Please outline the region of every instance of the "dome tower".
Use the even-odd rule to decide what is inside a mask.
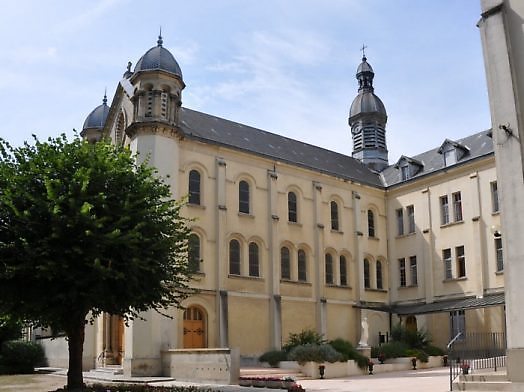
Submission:
[[[364,54],[360,65],[357,70],[356,77],[359,83],[358,95],[356,96],[351,105],[348,122],[351,129],[353,144],[353,151],[352,156],[359,160],[373,170],[380,171],[388,166],[388,153],[386,143],[385,129],[387,120],[387,114],[384,105],[378,96],[374,95],[373,81],[374,73],[372,68]]]
[[[102,132],[106,122],[109,112],[109,107],[107,104],[107,97],[104,93],[103,103],[95,108],[87,117],[83,125],[80,135],[87,140],[92,143],[96,142],[100,140],[102,136]]]

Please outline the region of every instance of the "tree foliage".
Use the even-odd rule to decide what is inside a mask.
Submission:
[[[187,241],[189,233],[187,222],[180,214],[181,204],[173,200],[170,189],[147,163],[139,163],[126,148],[114,146],[106,142],[91,144],[77,138],[70,142],[63,136],[14,148],[0,139],[0,311],[42,325],[65,331],[69,341],[70,357],[80,355],[80,367],[82,346],[71,349],[83,338],[83,330],[89,314],[94,318],[104,312],[122,316],[128,320],[149,309],[165,309],[170,306],[179,306],[190,292],[188,284],[190,276],[187,259]]]

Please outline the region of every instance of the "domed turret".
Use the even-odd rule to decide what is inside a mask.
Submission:
[[[163,40],[160,32],[156,46],[150,49],[137,61],[134,72],[130,72],[130,64],[128,70],[123,76],[129,80],[133,88],[133,95],[131,100],[134,106],[133,113],[133,123],[161,122],[173,126],[177,126],[182,95],[182,91],[185,87],[180,67],[171,52],[163,47]],[[128,131],[132,133],[136,131],[133,125]]]
[[[107,104],[107,97],[104,93],[103,103],[95,108],[87,117],[83,125],[80,135],[86,139],[91,142],[95,142],[100,140],[102,135],[102,131],[106,122],[109,111],[109,107]]]
[[[379,97],[375,95],[373,86],[374,72],[365,55],[363,55],[362,61],[357,69],[356,77],[359,83],[358,94],[353,101],[350,108],[348,122],[351,128],[354,147],[352,156],[365,164],[374,170],[379,171],[388,166],[388,155],[386,143],[385,130],[387,119],[387,115],[385,107]]]
[[[134,71],[135,72],[154,70],[159,70],[171,73],[177,76],[183,81],[182,73],[179,65],[172,54],[162,46],[163,42],[162,36],[160,34],[156,46],[150,49],[140,58],[136,64]]]

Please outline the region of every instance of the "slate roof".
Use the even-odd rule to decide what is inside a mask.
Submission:
[[[382,303],[372,302],[361,302],[354,305],[355,308],[367,309],[401,315],[416,315],[432,313],[447,312],[459,310],[474,309],[501,305],[505,304],[505,294],[502,292],[487,295],[480,297],[467,297],[438,301],[428,303],[406,304],[396,304],[390,305]]]
[[[384,185],[388,187],[398,185],[401,183],[416,180],[424,176],[465,163],[469,162],[482,157],[493,154],[493,141],[490,135],[491,130],[486,130],[455,141],[457,143],[468,148],[466,154],[454,164],[446,167],[444,163],[444,156],[439,152],[440,146],[436,148],[412,157],[411,158],[422,163],[423,167],[414,175],[409,179],[403,182],[401,179],[400,169],[397,164],[392,165],[382,171],[381,175],[384,181]]]
[[[383,188],[383,184],[378,173],[371,170],[354,158],[335,152],[282,136],[245,125],[186,108],[181,108],[180,117],[180,126],[186,137],[256,154],[263,157],[295,165],[337,177],[377,187]]]

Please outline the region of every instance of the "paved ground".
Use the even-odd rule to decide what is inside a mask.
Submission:
[[[300,380],[307,392],[319,392],[323,391],[338,392],[372,392],[400,391],[405,392],[413,391],[436,392],[449,391],[449,374],[447,368],[437,368],[424,370],[382,373],[374,375],[358,376],[347,378],[320,380]],[[21,376],[0,376],[0,392],[47,392],[62,387],[66,381],[65,376],[51,375],[40,375],[36,374]],[[274,392],[279,390],[260,388],[251,388],[235,386],[221,386],[213,385],[213,390],[224,392]],[[187,385],[191,383],[173,382],[165,382],[161,383],[154,383],[153,385]]]

